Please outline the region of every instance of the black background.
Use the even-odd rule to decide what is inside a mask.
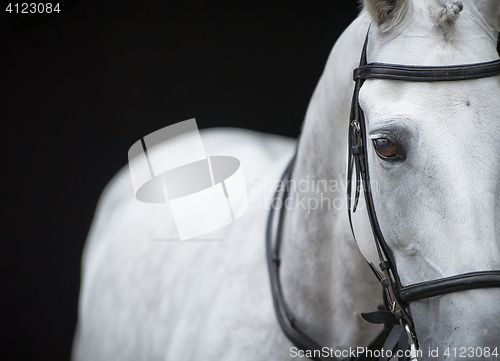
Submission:
[[[67,13],[47,23],[20,31],[13,31],[3,7],[0,16],[0,112],[2,141],[1,286],[1,336],[0,359],[5,360],[68,360],[77,316],[81,253],[100,192],[115,173],[126,164],[128,148],[142,136],[173,123],[196,117],[199,128],[226,126],[239,127],[296,137],[308,103],[334,41],[357,14],[358,2],[354,0],[250,1],[101,1],[81,0]]]

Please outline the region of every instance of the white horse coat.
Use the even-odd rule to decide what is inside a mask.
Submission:
[[[248,188],[249,210],[231,225],[206,236],[224,241],[173,242],[150,240],[171,237],[176,223],[164,213],[164,206],[141,203],[134,198],[128,169],[123,169],[112,181],[101,198],[83,256],[82,282],[78,324],[73,353],[73,361],[146,360],[287,360],[296,355],[279,327],[274,313],[265,254],[265,227],[274,187],[295,150],[296,142],[290,139],[241,130],[215,129],[201,133],[207,155],[229,155],[240,159]],[[481,143],[475,148],[489,151],[490,155],[479,156],[485,167],[478,169],[464,154],[463,163],[486,173],[479,184],[489,197],[482,203],[472,195],[460,203],[432,201],[433,197],[456,197],[468,189],[469,178],[456,179],[461,186],[443,193],[438,189],[415,186],[422,178],[401,178],[393,168],[387,174],[374,167],[372,177],[388,185],[389,191],[382,185],[374,199],[382,224],[394,249],[404,285],[473,270],[500,268],[499,233],[500,199],[499,164],[490,164],[500,150],[500,82],[498,78],[476,81],[485,99],[478,99],[471,82],[453,89],[442,97],[443,86],[397,84],[381,80],[369,81],[363,86],[360,100],[371,125],[399,121],[415,115],[408,123],[435,155],[444,148],[456,149],[456,139],[468,140],[459,126],[443,137],[444,146],[432,143],[431,132],[447,132],[447,118],[433,128],[428,125],[454,107],[457,93],[470,86],[471,113],[461,112],[462,128],[468,122],[491,121],[495,110],[497,124],[483,125],[494,134],[483,134],[480,125],[470,131]],[[494,39],[488,37],[500,19],[500,6],[491,1],[464,1],[463,27],[459,34],[443,29],[444,36],[468,34],[475,42],[457,42],[458,47],[438,40],[439,26],[432,30],[433,6],[439,11],[440,0],[400,0],[396,1],[370,0],[367,4],[370,14],[365,10],[340,37],[332,51],[307,111],[294,179],[315,178],[345,184],[348,117],[353,86],[352,71],[357,65],[369,23],[373,20],[381,26],[372,26],[368,61],[407,64],[435,65],[469,63],[495,59]],[[281,277],[286,301],[305,330],[324,345],[338,349],[368,345],[381,328],[366,323],[358,316],[362,312],[374,310],[381,301],[381,290],[351,234],[344,204],[326,209],[291,209],[287,214],[282,257]],[[500,290],[492,289],[462,292],[417,302],[412,311],[424,348],[481,339],[479,346],[491,345],[499,333],[498,322]],[[447,240],[446,231],[454,237],[472,236],[466,228],[453,227],[447,217],[453,218],[453,222],[466,222],[468,215],[486,204],[488,212],[497,215],[496,222],[487,217],[480,221],[484,231],[481,246],[473,247],[458,242],[460,251],[477,253],[475,260],[459,265],[450,261],[445,265],[433,264],[459,255],[451,253],[437,257],[431,253],[451,249],[428,243],[430,234],[441,244]],[[375,261],[370,231],[362,208],[355,216],[355,230],[361,251],[367,259]],[[424,212],[425,207],[411,207],[409,202],[420,195],[434,207],[431,214]],[[331,200],[345,200],[345,187],[341,186],[325,195]],[[410,196],[399,195],[398,181],[421,192]],[[397,3],[392,17],[375,6]],[[484,23],[473,16],[484,13],[482,6],[489,6],[491,16]],[[308,189],[299,193],[308,200],[318,196],[318,190]],[[456,317],[460,311],[471,323],[472,336],[468,336],[464,320]],[[455,177],[461,178],[459,172],[453,173],[458,161],[443,166]],[[421,226],[420,243],[404,243],[416,240],[411,230]],[[397,215],[406,221],[393,227],[391,217]],[[470,294],[480,295],[474,299],[482,309],[478,311],[470,302]],[[418,97],[428,104],[428,113],[422,113]],[[451,153],[440,158],[443,163],[461,154]],[[440,229],[432,222],[437,213],[442,216]],[[421,160],[412,163],[413,169],[421,169]],[[493,313],[497,322],[484,323]],[[461,212],[453,207],[468,204]],[[428,174],[440,177],[440,169]],[[464,326],[454,334],[450,329]],[[459,309],[449,305],[458,301]],[[438,118],[421,120],[418,116]],[[374,155],[369,164],[378,162]],[[380,201],[384,192],[390,196]],[[396,191],[391,199],[390,187]]]

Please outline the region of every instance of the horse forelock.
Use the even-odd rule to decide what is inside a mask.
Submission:
[[[469,32],[467,22],[473,22],[479,25],[481,28],[496,32],[500,31],[500,2],[493,0],[478,0],[474,1],[466,0],[431,0],[427,0],[429,13],[434,24],[438,28],[443,32],[445,36],[456,27],[466,27]],[[468,18],[461,26],[458,20],[463,17]],[[467,14],[467,16],[462,16],[462,14]]]
[[[436,0],[438,6],[432,11],[432,15],[436,24],[440,27],[445,31],[454,26],[457,19],[459,18],[460,14],[464,7],[463,1],[437,0]]]
[[[466,36],[478,28],[493,34],[495,38],[500,29],[500,2],[496,0],[364,0],[363,3],[372,20],[378,27],[381,32],[395,33],[404,32],[410,23],[419,23],[427,28],[437,30],[446,38],[458,28],[460,36]]]

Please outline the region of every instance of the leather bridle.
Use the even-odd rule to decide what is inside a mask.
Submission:
[[[379,307],[378,311],[362,314],[363,318],[372,323],[384,323],[384,329],[368,347],[373,350],[390,349],[410,350],[410,361],[417,361],[418,340],[414,330],[414,323],[407,307],[411,302],[448,293],[481,288],[500,287],[500,270],[473,272],[424,282],[402,287],[393,255],[384,238],[376,215],[370,183],[368,159],[368,148],[365,117],[359,102],[359,92],[366,79],[380,79],[416,82],[436,82],[470,80],[500,75],[500,59],[488,62],[453,66],[411,66],[377,63],[367,64],[367,53],[368,33],[363,48],[359,67],[354,70],[355,87],[352,99],[349,132],[348,181],[347,194],[349,219],[352,230],[351,213],[356,211],[361,189],[363,190],[368,216],[376,246],[380,270],[372,263],[368,263],[383,287],[385,307]],[[271,207],[267,228],[266,241],[267,255],[274,305],[278,320],[286,336],[301,350],[322,350],[322,346],[306,334],[300,327],[284,301],[279,275],[281,239],[285,207],[281,207],[278,213]],[[296,157],[295,155],[284,173],[282,181],[290,180]],[[285,201],[288,193],[287,187],[279,187],[275,197]],[[340,360],[335,357],[319,357],[312,357],[313,360]],[[347,360],[376,360],[362,356],[355,358],[347,358]],[[398,359],[406,361],[406,355]],[[352,198],[354,184],[354,205]],[[352,180],[355,171],[356,181]],[[380,357],[381,361],[388,359]]]

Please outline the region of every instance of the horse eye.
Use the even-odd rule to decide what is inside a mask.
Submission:
[[[397,156],[397,150],[395,145],[391,141],[386,138],[379,138],[373,140],[374,147],[378,155],[382,158],[393,158]]]

